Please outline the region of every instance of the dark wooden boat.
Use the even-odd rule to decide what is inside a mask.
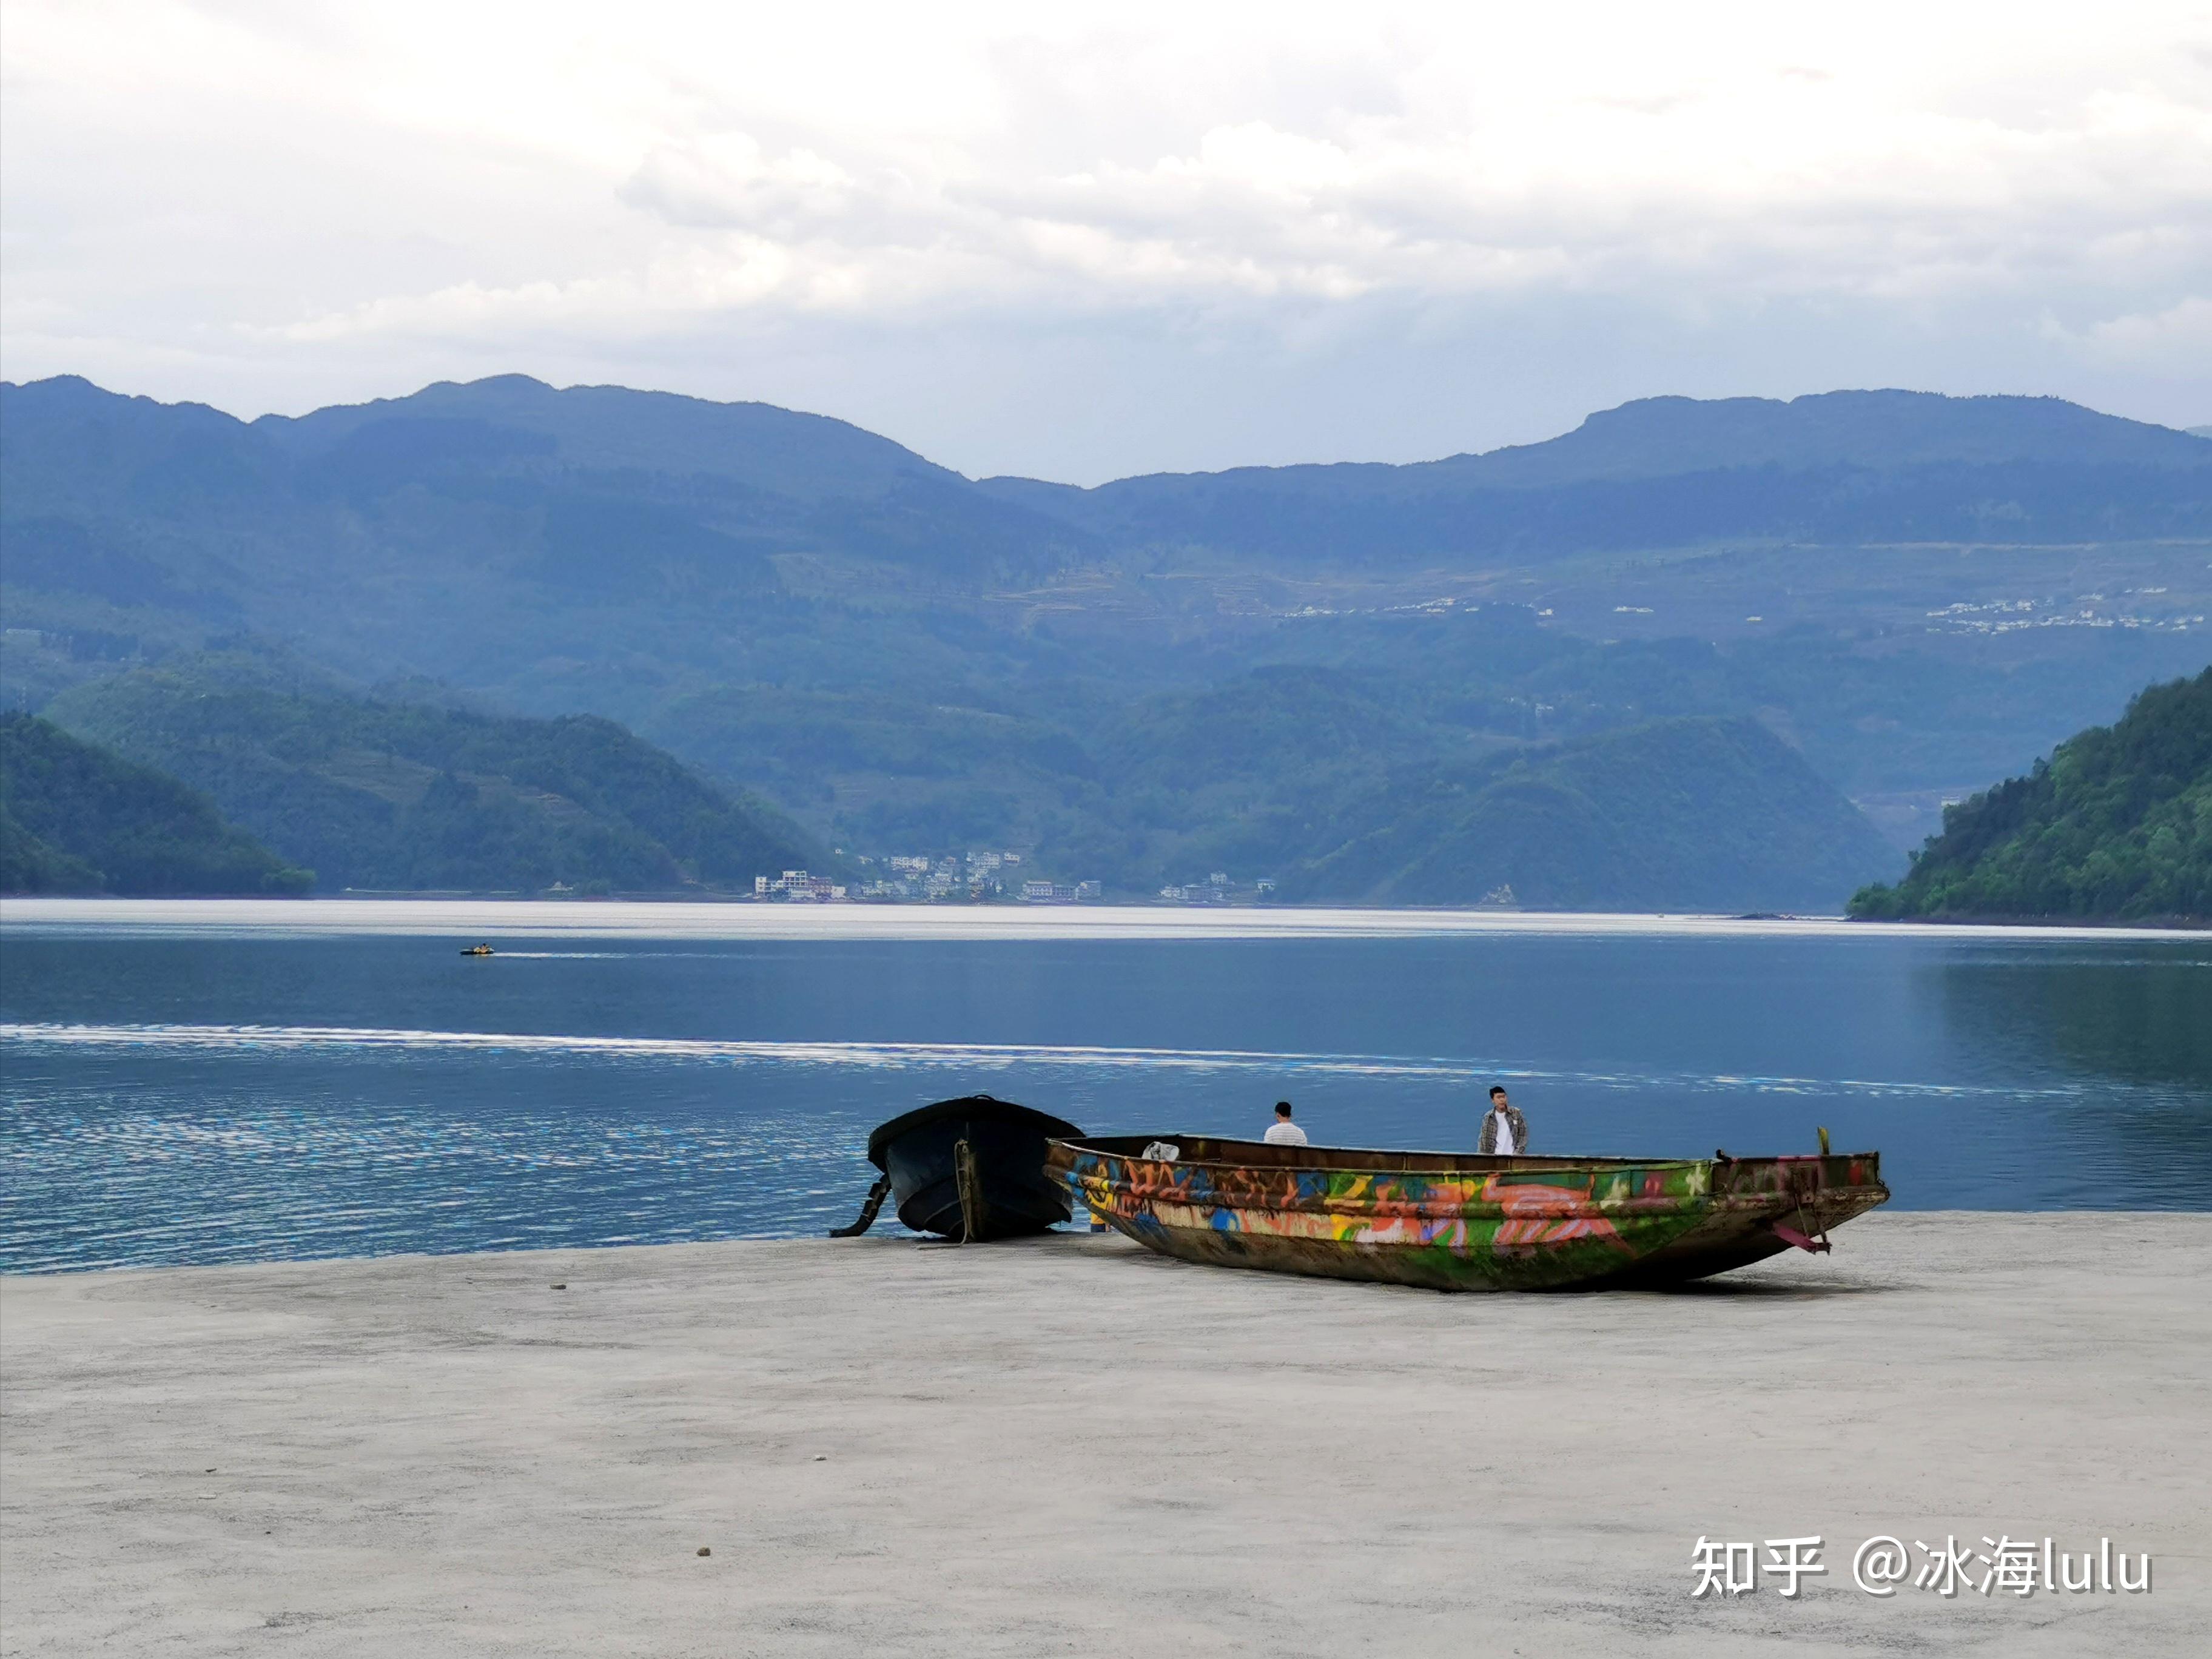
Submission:
[[[1522,1290],[1656,1286],[1706,1277],[1795,1248],[1826,1251],[1828,1230],[1887,1200],[1876,1152],[1829,1155],[1822,1154],[1680,1160],[1489,1156],[1287,1146],[1194,1135],[1054,1139],[1048,1166],[1094,1213],[1153,1250],[1187,1261],[1454,1290]]]
[[[1066,1186],[1046,1170],[1047,1147],[1054,1137],[1081,1137],[1082,1130],[1058,1117],[981,1094],[940,1102],[903,1115],[878,1127],[870,1136],[866,1156],[882,1172],[855,1223],[830,1235],[848,1237],[866,1231],[886,1195],[895,1197],[897,1218],[908,1228],[963,1242],[978,1242],[1039,1233],[1070,1218]]]

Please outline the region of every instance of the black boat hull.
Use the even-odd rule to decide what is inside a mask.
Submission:
[[[1071,1132],[1064,1120],[984,1095],[936,1103],[884,1124],[870,1138],[869,1157],[887,1175],[900,1222],[915,1231],[973,1242],[1036,1234],[1070,1218],[1067,1188],[1045,1170],[1049,1141]],[[958,1154],[964,1142],[972,1174],[969,1200],[963,1204]]]

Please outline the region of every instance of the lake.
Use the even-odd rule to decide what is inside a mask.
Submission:
[[[9,1176],[0,1202],[0,1268],[10,1271],[810,1235],[850,1219],[873,1176],[861,1150],[873,1124],[930,1099],[981,1091],[1048,1109],[1094,1130],[1258,1133],[1284,1097],[1317,1144],[1471,1148],[1487,1085],[1502,1081],[1528,1115],[1534,1151],[1693,1156],[1812,1150],[1823,1124],[1839,1149],[1879,1148],[1899,1207],[2203,1209],[2212,1191],[2212,935],[1483,914],[688,904],[15,900],[0,906],[0,1132]]]

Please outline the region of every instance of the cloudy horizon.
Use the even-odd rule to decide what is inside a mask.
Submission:
[[[2117,5],[2083,40],[2078,8],[1873,6],[1834,21],[1724,4],[1658,15],[1621,5],[1565,6],[1534,19],[1499,8],[1074,8],[758,11],[641,3],[604,26],[590,7],[389,4],[369,16],[331,5],[13,1],[0,55],[0,372],[16,380],[75,372],[121,392],[284,414],[504,372],[773,403],[848,419],[970,475],[1014,472],[1089,483],[1133,472],[1311,460],[1412,460],[1547,438],[1637,396],[1794,396],[1848,386],[2045,394],[2174,427],[2212,422],[2212,21],[2201,6]]]

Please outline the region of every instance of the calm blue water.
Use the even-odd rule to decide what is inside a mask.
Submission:
[[[1810,1150],[1823,1123],[1841,1148],[1879,1147],[1899,1206],[2203,1208],[2212,1202],[2212,939],[1623,924],[1485,924],[1463,932],[1376,931],[1352,921],[1312,936],[1237,937],[1235,925],[1145,915],[1139,930],[970,914],[953,930],[1010,936],[902,938],[942,918],[847,909],[832,923],[744,907],[534,907],[507,933],[487,907],[14,905],[0,933],[1,1269],[18,1270],[812,1234],[850,1218],[872,1176],[860,1150],[872,1124],[927,1100],[980,1090],[1050,1109],[1097,1131],[1257,1133],[1283,1096],[1316,1141],[1352,1146],[1468,1146],[1487,1084],[1505,1081],[1542,1151],[1674,1154]],[[482,935],[501,947],[489,962],[460,958],[456,946]]]

